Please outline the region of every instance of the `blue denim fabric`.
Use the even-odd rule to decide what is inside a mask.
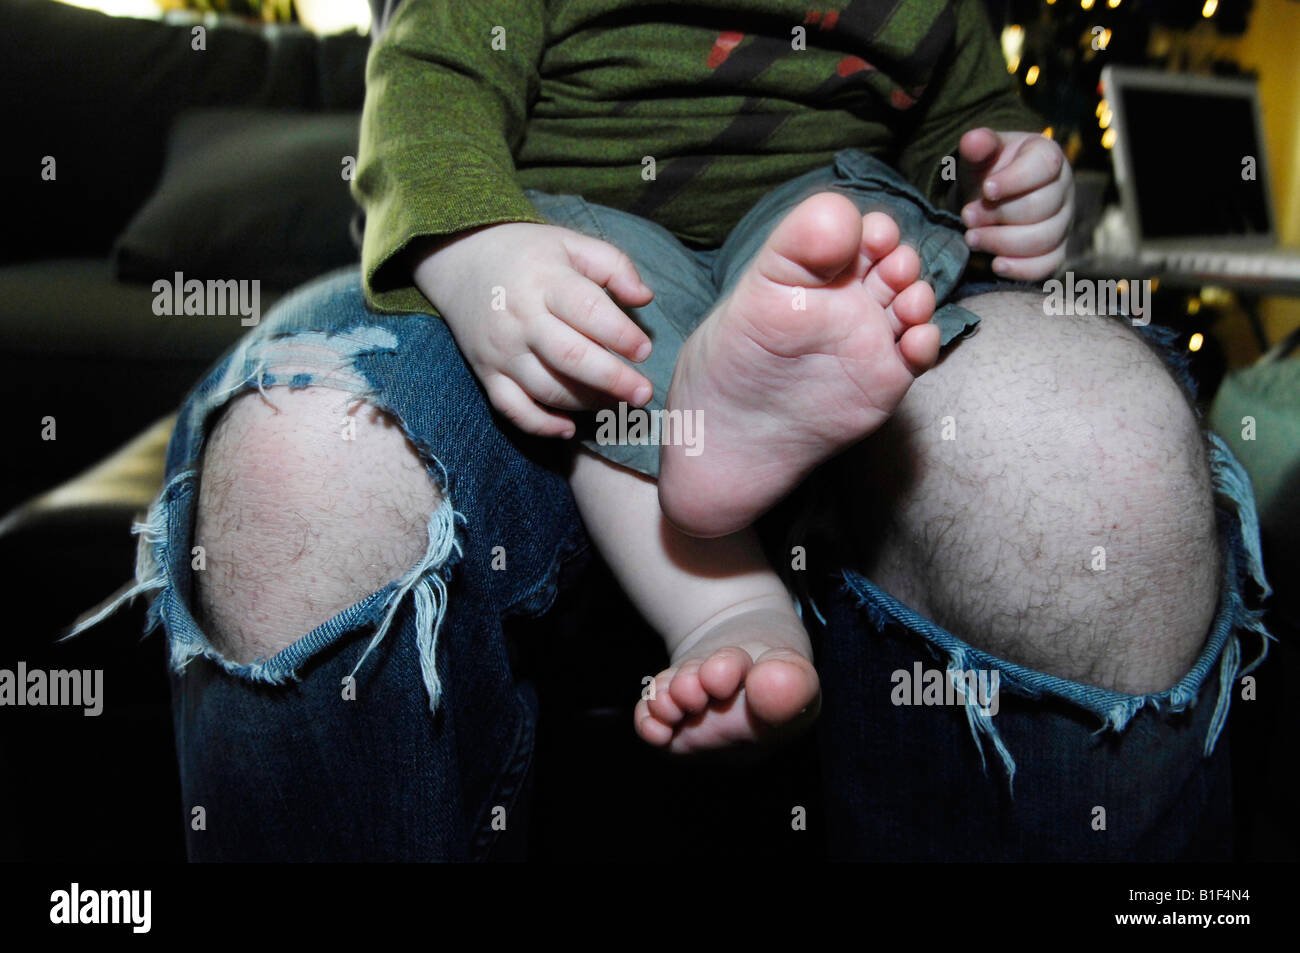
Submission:
[[[503,629],[506,618],[546,611],[555,597],[561,571],[585,553],[587,543],[564,476],[545,465],[547,449],[499,430],[443,322],[422,316],[379,316],[366,310],[355,269],[347,269],[300,290],[284,301],[201,382],[183,407],[168,450],[168,484],[141,530],[140,587],[157,591],[148,618],[167,632],[173,675],[174,722],[185,805],[206,807],[207,830],[187,830],[189,856],[195,860],[461,860],[491,857],[504,837],[491,824],[494,808],[513,814],[529,771],[537,713],[532,689],[515,681]],[[278,386],[304,387],[318,384],[352,390],[397,416],[451,505],[440,507],[430,524],[430,552],[413,577],[399,580],[340,613],[273,657],[246,666],[229,662],[211,645],[192,613],[191,546],[203,446],[215,412],[240,393],[258,389],[273,404]],[[509,555],[505,571],[491,569],[491,551],[500,545]],[[355,672],[355,701],[343,700],[345,682]],[[320,365],[307,371],[309,342]]]
[[[1247,599],[1271,594],[1262,567],[1257,516],[1250,479],[1219,436],[1206,432],[1218,530],[1224,556],[1218,608],[1203,647],[1187,674],[1167,691],[1138,695],[1112,691],[1035,671],[980,650],[910,608],[849,567],[813,590],[811,605],[820,627],[816,645],[824,695],[819,729],[832,855],[846,859],[941,861],[1070,860],[1123,861],[1230,860],[1232,823],[1228,744],[1223,732],[1237,682],[1264,661],[1271,637]],[[890,675],[918,667],[960,672],[999,672],[999,710],[991,715],[979,704],[954,707],[898,706],[891,702]],[[1168,328],[1138,324],[1135,328],[1192,398],[1195,394],[1186,354]],[[1022,282],[963,284],[955,299],[998,290],[1041,291]],[[1244,635],[1258,648],[1253,660],[1244,663]],[[999,779],[995,784],[969,784],[973,775]]]
[[[536,698],[512,666],[511,619],[545,613],[584,559],[589,546],[558,459],[559,444],[521,438],[496,421],[442,321],[419,315],[383,316],[366,309],[355,269],[322,278],[281,302],[198,386],[184,405],[168,451],[167,485],[142,525],[136,592],[151,592],[150,624],[165,629],[170,649],[175,727],[185,808],[205,807],[208,828],[186,831],[192,859],[483,859],[515,847],[491,822],[501,808],[511,817],[525,807],[537,713]],[[979,651],[891,598],[846,564],[811,582],[806,603],[825,695],[817,732],[822,750],[828,840],[838,857],[903,859],[1152,859],[1225,856],[1229,803],[1223,724],[1234,679],[1242,672],[1240,633],[1263,630],[1243,599],[1250,579],[1264,590],[1250,484],[1225,447],[1216,443],[1211,457],[1226,553],[1221,607],[1194,668],[1170,691],[1140,697],[1105,691],[1030,670]],[[430,519],[428,553],[409,573],[337,615],[272,658],[237,666],[215,650],[191,611],[193,526],[204,444],[216,413],[236,395],[258,389],[273,404],[278,388],[314,385],[346,389],[393,413],[425,460],[446,501]],[[977,706],[900,707],[891,703],[890,674],[919,664],[949,669],[996,669],[1003,678],[999,712],[984,716]],[[676,277],[686,298],[697,288],[724,289],[762,239],[739,234],[719,251],[647,281]],[[768,225],[812,183],[811,179],[750,213]],[[958,274],[933,274],[937,291],[959,297]],[[505,571],[491,568],[497,545],[509,554]],[[1097,807],[1106,810],[1106,830],[1096,830]],[[356,700],[341,697],[352,676]]]

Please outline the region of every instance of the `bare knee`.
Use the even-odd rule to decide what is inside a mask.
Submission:
[[[273,655],[343,609],[406,573],[426,551],[428,520],[439,502],[438,490],[396,422],[388,414],[342,390],[274,388],[266,397],[252,391],[233,400],[210,433],[201,474],[194,541],[205,548],[206,569],[195,573],[195,608],[216,649],[240,663]]]
[[[1038,295],[1004,293],[973,299],[969,304],[982,318],[980,331],[913,387],[883,441],[905,460],[874,569],[899,595],[977,646],[1058,675],[1129,692],[1163,690],[1187,671],[1204,640],[1217,603],[1220,561],[1208,463],[1200,427],[1182,392],[1157,357],[1132,331],[1113,319],[1045,317]]]

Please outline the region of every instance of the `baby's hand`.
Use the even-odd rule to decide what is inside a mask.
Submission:
[[[996,132],[984,126],[967,132],[959,143],[961,182],[967,204],[962,211],[968,245],[974,250],[995,254],[992,267],[999,276],[1020,280],[1038,280],[1049,276],[1064,262],[1066,240],[1073,211],[1072,171],[1059,146],[1050,139],[1031,132]]]
[[[450,327],[459,348],[496,409],[526,433],[571,438],[576,430],[571,418],[554,410],[593,409],[614,400],[642,406],[653,395],[652,383],[616,357],[612,351],[638,363],[650,355],[650,338],[605,294],[606,287],[624,306],[645,306],[653,298],[628,256],[607,243],[558,226],[507,222],[466,233],[424,255],[415,266],[414,280]]]

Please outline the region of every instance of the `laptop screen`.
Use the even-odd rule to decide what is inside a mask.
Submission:
[[[1263,172],[1262,145],[1258,140],[1252,95],[1233,91],[1224,94],[1170,89],[1135,88],[1126,84],[1121,89],[1124,128],[1118,134],[1127,138],[1126,149],[1131,165],[1140,229],[1144,240],[1230,236],[1270,236],[1270,223]],[[1254,179],[1243,177],[1243,159],[1249,155],[1256,158]]]

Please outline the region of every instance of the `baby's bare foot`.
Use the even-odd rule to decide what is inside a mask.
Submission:
[[[919,279],[920,261],[914,249],[900,244],[897,223],[879,211],[864,216],[842,195],[825,191],[802,202],[776,227],[733,291],[688,339],[681,352],[667,401],[668,408],[702,412],[702,441],[697,455],[689,456],[685,446],[662,447],[659,495],[664,514],[683,531],[700,536],[721,536],[748,526],[825,460],[878,429],[896,409],[914,379],[934,364],[939,350],[939,329],[929,323],[936,305],[933,290]]]
[[[799,620],[788,607],[754,609],[724,619],[684,645],[674,657],[673,664],[655,678],[652,691],[637,704],[634,716],[637,733],[647,742],[675,753],[690,753],[748,743],[778,740],[809,724],[815,718],[820,700],[819,681],[811,660],[811,647]]]

